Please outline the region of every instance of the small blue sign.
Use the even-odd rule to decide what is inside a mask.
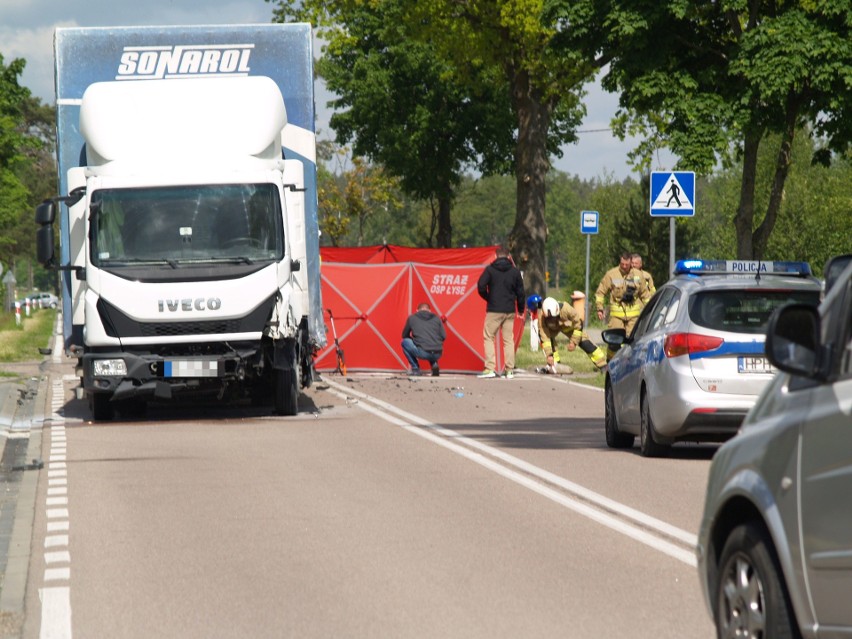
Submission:
[[[652,217],[694,216],[695,210],[695,173],[690,171],[683,171],[679,172],[665,171],[665,172],[651,172],[650,199],[650,213]]]
[[[599,213],[596,211],[581,211],[581,233],[586,234],[598,234],[598,225]]]

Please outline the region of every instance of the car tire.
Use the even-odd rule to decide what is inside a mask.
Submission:
[[[619,431],[617,416],[615,411],[614,398],[610,380],[607,378],[605,388],[605,434],[607,446],[611,448],[622,449],[630,448],[634,445],[635,436]]]
[[[724,545],[720,560],[719,580],[715,590],[714,617],[719,638],[739,636],[755,636],[785,639],[801,639],[800,634],[772,542],[764,526],[754,521],[738,526],[731,531]]]
[[[668,454],[670,446],[657,443],[654,438],[654,427],[650,412],[649,402],[646,393],[643,391],[641,398],[640,417],[640,451],[643,457],[660,457]]]

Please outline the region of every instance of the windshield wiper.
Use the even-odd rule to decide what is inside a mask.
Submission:
[[[240,255],[241,256],[231,256],[211,257],[206,259],[205,261],[220,263],[239,264],[253,264],[258,260],[249,257]]]
[[[98,266],[105,267],[132,266],[145,265],[169,265],[172,269],[177,268],[179,264],[177,260],[166,258],[122,258],[118,259],[101,260]]]

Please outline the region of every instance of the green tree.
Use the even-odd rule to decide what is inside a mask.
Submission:
[[[486,246],[506,243],[507,233],[512,226],[515,204],[514,182],[509,176],[496,175],[478,180],[468,176],[461,184],[454,214],[457,242],[458,246]]]
[[[25,66],[25,60],[15,59],[6,66],[0,54],[0,252],[7,261],[5,267],[12,268],[23,249],[23,236],[20,232],[25,212],[29,212],[29,219],[32,220],[31,193],[22,177],[31,165],[26,154],[35,152],[40,146],[39,140],[30,129],[27,118],[27,111],[34,103],[29,90],[19,84],[18,80]],[[26,248],[32,247],[32,243],[26,242]],[[29,230],[34,234],[31,221]]]
[[[792,162],[785,188],[785,196],[780,209],[776,228],[770,239],[764,258],[771,259],[809,261],[816,274],[820,274],[828,257],[850,251],[849,239],[852,235],[852,217],[849,213],[852,200],[852,161],[848,158],[836,158],[828,167],[811,162],[816,147],[812,136],[806,131],[798,131],[794,138],[791,150]],[[736,255],[736,231],[730,221],[730,212],[736,209],[740,188],[742,167],[738,163],[701,182],[701,212],[687,222],[694,229],[690,235],[695,257],[730,259]],[[769,144],[761,149],[756,174],[759,185],[767,185],[772,181],[774,157]],[[765,206],[769,188],[762,188],[757,191],[756,206]]]
[[[459,81],[475,90],[478,75],[465,72],[474,67],[489,70],[488,77],[501,76],[514,118],[515,142],[512,168],[515,179],[515,220],[507,242],[518,265],[524,271],[525,286],[531,290],[544,290],[546,265],[545,247],[548,229],[545,212],[548,175],[551,155],[558,155],[561,144],[576,141],[576,129],[585,112],[581,100],[583,86],[594,70],[581,58],[566,50],[555,51],[550,45],[556,32],[554,22],[545,19],[542,0],[420,0],[409,5],[411,25],[416,25],[418,37],[432,43],[437,54],[453,63]]]
[[[435,55],[431,45],[412,38],[403,19],[404,2],[393,0],[378,2],[298,2],[282,0],[275,11],[275,19],[283,21],[292,17],[317,21],[327,44],[317,70],[325,80],[328,88],[338,96],[330,103],[336,110],[329,122],[341,144],[352,144],[353,152],[383,166],[386,173],[398,179],[400,187],[407,195],[429,202],[432,214],[427,244],[448,247],[452,245],[451,207],[465,168],[476,163],[484,173],[498,172],[506,167],[504,159],[512,148],[511,117],[505,96],[495,94],[505,89],[484,76],[476,81],[477,93],[472,95],[454,81],[452,68]]]
[[[852,139],[852,121],[849,116],[852,99],[852,7],[849,0],[799,0],[742,2],[731,0],[710,3],[700,0],[548,0],[549,13],[561,26],[558,46],[572,52],[579,47],[610,68],[601,82],[606,89],[620,92],[619,130],[622,134],[630,127],[647,132],[646,149],[664,144],[682,159],[678,165],[708,175],[720,159],[725,167],[741,157],[742,170],[735,218],[737,258],[762,258],[777,220],[791,163],[791,148],[795,132],[809,123],[823,144],[814,157],[826,164],[832,153],[845,153]],[[772,172],[762,216],[757,213],[758,160],[762,143],[774,140]]]
[[[387,175],[382,167],[374,167],[358,156],[352,158],[347,169],[336,174],[321,164],[318,169],[318,208],[319,224],[326,242],[335,247],[344,244],[363,245],[370,234],[371,221],[382,212],[386,215],[400,208],[397,180]],[[328,159],[332,155],[339,158],[347,156],[347,149],[331,146],[325,148],[324,158]]]
[[[278,0],[275,20],[307,16],[292,9],[296,5],[312,10],[326,25],[330,15],[344,36],[355,31],[363,38],[376,37],[379,43],[373,50],[381,59],[398,51],[382,45],[405,42],[417,56],[425,50],[434,61],[432,67],[452,90],[440,95],[460,95],[464,103],[490,102],[496,118],[477,121],[474,128],[462,127],[462,137],[477,150],[478,167],[484,175],[508,163],[495,160],[502,154],[500,128],[490,126],[501,121],[502,114],[511,113],[513,137],[511,167],[516,179],[515,220],[507,241],[531,288],[541,288],[544,280],[547,226],[545,220],[546,179],[550,154],[558,154],[560,145],[575,140],[575,130],[584,113],[580,99],[584,83],[592,71],[581,59],[553,51],[549,46],[555,30],[542,22],[542,0],[422,0],[416,3],[396,0],[341,0],[326,2],[319,0]],[[399,20],[401,31],[394,31],[394,39],[387,39],[388,28],[375,25],[362,32],[349,21],[359,17],[368,5],[382,24]],[[360,55],[359,43],[342,38],[336,41],[332,33],[328,49],[332,55]],[[431,122],[425,129],[409,121],[408,136],[426,130],[432,136],[450,125],[445,121]],[[489,147],[477,146],[477,127],[485,126],[493,132]],[[489,152],[496,144],[498,153]]]

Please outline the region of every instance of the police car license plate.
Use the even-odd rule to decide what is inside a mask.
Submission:
[[[775,370],[767,360],[765,357],[739,356],[738,359],[738,373],[748,374],[751,373],[773,373]]]
[[[163,362],[163,376],[169,378],[195,378],[218,377],[218,361],[200,360],[167,360]]]

